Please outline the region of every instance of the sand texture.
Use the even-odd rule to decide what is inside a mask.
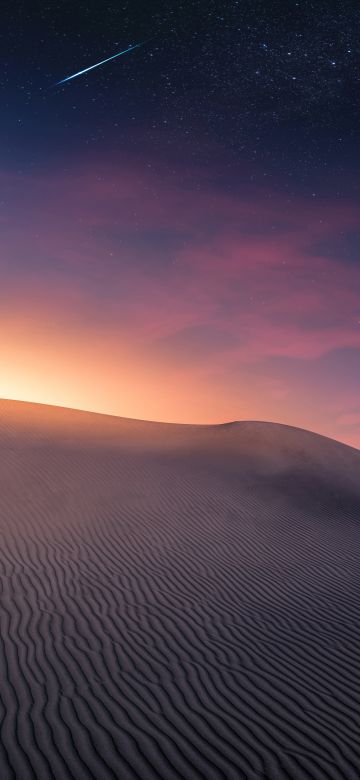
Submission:
[[[148,423],[18,402],[0,401],[0,733],[0,780],[42,780],[111,780],[249,779],[290,780],[299,778],[360,780],[360,451],[303,430],[268,423],[252,422],[200,427]]]

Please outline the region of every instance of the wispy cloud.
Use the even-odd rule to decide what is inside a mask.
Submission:
[[[314,362],[320,365],[325,355],[333,355],[335,373],[339,351],[360,349],[360,266],[357,260],[357,213],[352,207],[328,202],[307,203],[280,195],[269,200],[261,190],[252,198],[227,193],[206,181],[196,190],[165,175],[128,162],[115,168],[102,164],[81,167],[68,173],[57,170],[42,176],[0,175],[1,190],[6,193],[1,212],[0,262],[2,282],[0,293],[0,318],[8,323],[20,316],[30,318],[32,323],[50,323],[56,332],[106,333],[110,343],[123,342],[146,358],[156,371],[177,371],[195,382],[208,380],[209,392],[215,392],[216,381],[221,385],[223,418],[233,412],[236,395],[263,397],[264,387],[274,402],[263,409],[262,417],[281,416],[281,403],[286,422],[291,414],[306,425],[306,412],[295,407],[301,403],[290,369],[283,377],[276,359],[298,361],[310,378]],[[345,407],[334,421],[325,416],[321,375],[313,396],[308,422],[336,435],[346,426],[358,426],[358,417]],[[331,397],[343,380],[335,374]],[[351,251],[342,253],[346,235]]]

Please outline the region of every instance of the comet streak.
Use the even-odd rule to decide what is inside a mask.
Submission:
[[[59,85],[75,78],[114,59],[130,51],[143,45],[143,43],[140,43],[130,46],[126,49],[104,60],[97,63],[63,79],[57,82],[56,85]]]

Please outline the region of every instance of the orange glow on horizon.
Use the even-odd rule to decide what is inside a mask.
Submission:
[[[148,359],[135,345],[119,346],[116,334],[109,334],[101,338],[89,337],[88,333],[61,332],[51,331],[48,323],[32,328],[17,319],[16,331],[3,340],[0,349],[0,358],[3,368],[0,378],[0,398],[34,402],[132,418],[184,423],[217,423],[229,420],[223,400],[195,371],[194,376],[182,366]],[[250,414],[251,406],[242,402],[242,418]]]
[[[0,378],[0,398],[45,404],[129,418],[190,424],[216,424],[234,420],[268,420],[310,429],[357,447],[358,443],[355,436],[342,437],[325,425],[321,427],[309,417],[306,407],[296,409],[297,415],[282,388],[272,381],[264,379],[259,384],[245,385],[241,394],[214,374],[211,378],[197,369],[167,360],[157,361],[149,357],[135,344],[119,345],[118,334],[114,333],[96,337],[83,330],[56,331],[46,319],[29,328],[29,320],[23,322],[17,317],[16,324],[6,323],[7,338],[2,340],[0,348],[0,360],[3,367]]]

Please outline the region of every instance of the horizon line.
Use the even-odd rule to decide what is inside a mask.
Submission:
[[[128,417],[113,413],[95,410],[85,409],[79,407],[65,406],[61,404],[51,403],[46,403],[39,401],[32,401],[16,398],[12,398],[0,396],[0,404],[7,401],[17,404],[45,407],[84,414],[88,414],[122,420],[160,425],[199,428],[217,428],[239,424],[240,425],[248,423],[254,424],[271,425],[282,427],[305,432],[334,442],[354,450],[356,452],[360,453],[360,448],[316,431],[287,423],[270,420],[242,419],[229,420],[216,423],[186,423],[180,422]]]

